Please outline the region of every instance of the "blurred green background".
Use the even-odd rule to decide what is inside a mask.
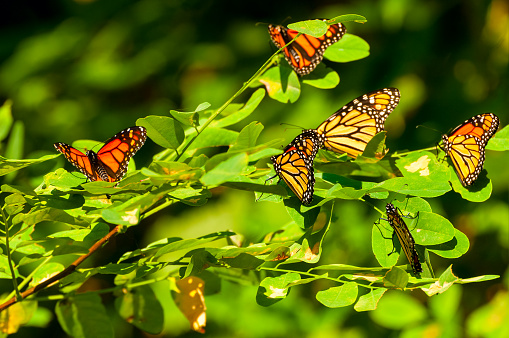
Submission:
[[[55,0],[40,2],[4,2],[0,39],[0,100],[12,99],[14,117],[26,133],[22,158],[34,158],[54,151],[52,143],[86,139],[105,140],[148,114],[165,115],[172,109],[191,111],[205,100],[218,108],[275,52],[265,26],[316,18],[330,18],[344,14],[361,14],[369,20],[366,24],[348,23],[348,32],[361,36],[371,45],[371,55],[363,60],[343,64],[324,62],[339,73],[342,82],[333,90],[320,90],[303,84],[300,100],[293,104],[283,104],[266,98],[248,120],[234,127],[239,130],[251,121],[261,121],[265,127],[260,143],[283,136],[285,145],[301,130],[279,124],[283,122],[313,129],[340,107],[361,94],[383,87],[394,86],[401,90],[401,103],[385,124],[391,151],[430,147],[440,140],[440,136],[473,115],[491,111],[500,116],[502,128],[509,121],[509,6],[506,1],[424,1],[420,0],[344,1],[201,1]],[[255,304],[256,286],[244,286],[223,282],[221,294],[207,297],[208,336],[266,337],[323,335],[348,337],[399,336],[453,337],[468,336],[500,337],[502,332],[508,333],[509,194],[508,153],[488,151],[485,165],[494,187],[492,198],[484,203],[470,203],[453,192],[429,201],[435,212],[442,214],[470,238],[470,252],[455,261],[430,255],[437,276],[452,263],[455,274],[463,278],[487,274],[501,274],[501,279],[451,288],[447,293],[429,298],[422,292],[389,291],[382,299],[378,310],[371,313],[356,313],[353,308],[327,309],[314,300],[314,294],[326,286],[318,283],[293,288],[288,298],[267,309]],[[215,189],[213,198],[203,207],[173,206],[119,236],[86,264],[90,266],[115,261],[124,251],[136,249],[163,237],[176,236],[190,238],[228,229],[243,234],[248,241],[258,241],[265,233],[279,229],[290,220],[282,204],[255,201],[252,193],[227,189]],[[340,263],[364,266],[377,265],[371,250],[371,226],[378,216],[365,203],[341,201],[335,205],[332,228],[326,239],[321,264]],[[31,325],[16,334],[20,337],[42,334],[65,336],[49,311],[41,311]],[[55,161],[28,168],[6,179],[36,187],[46,172],[65,165],[62,156]],[[166,327],[163,336],[190,336],[189,325],[167,296],[165,305]],[[114,314],[109,297],[104,298],[120,337],[143,335]],[[152,155],[162,150],[149,140],[136,156],[137,167],[150,164]],[[112,280],[99,279],[100,287],[107,287]],[[39,304],[53,311],[53,302]],[[161,295],[167,292],[162,286],[154,286]],[[2,283],[2,290],[9,290],[10,284]]]

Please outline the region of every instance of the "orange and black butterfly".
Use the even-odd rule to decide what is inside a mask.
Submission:
[[[310,35],[302,34],[299,37],[283,50],[285,57],[288,62],[299,75],[306,75],[313,71],[323,58],[323,54],[328,47],[341,39],[346,32],[346,27],[340,23],[330,25],[327,31],[323,36],[316,38]],[[299,32],[279,25],[269,25],[268,28],[271,39],[278,48],[281,48],[295,38]]]
[[[105,142],[104,146],[96,153],[90,150],[85,154],[69,145],[64,143],[54,143],[55,148],[65,156],[67,160],[82,172],[91,181],[102,181],[115,182],[120,180],[126,173],[129,161],[134,154],[139,150],[146,140],[147,136],[145,127],[136,126],[121,131]]]
[[[332,115],[315,130],[322,139],[325,149],[340,153],[345,153],[350,157],[355,158],[364,151],[369,141],[378,133],[384,130],[384,123],[389,114],[393,111],[398,104],[400,99],[400,93],[398,89],[394,88],[385,88],[368,93],[355,99],[347,104]]]
[[[392,203],[388,203],[386,206],[387,219],[381,218],[386,221],[387,221],[392,228],[393,228],[394,232],[397,236],[405,254],[412,268],[414,274],[417,275],[423,271],[421,266],[417,252],[415,248],[415,241],[410,232],[402,217],[401,212],[398,208],[395,207]]]
[[[298,136],[285,148],[283,153],[279,155],[271,157],[276,175],[268,179],[268,180],[278,176],[285,182],[301,201],[304,205],[309,205],[312,201],[315,181],[314,176],[313,161],[322,144],[320,139],[314,131],[305,131]]]
[[[499,118],[495,115],[491,113],[476,115],[457,127],[448,135],[443,135],[442,138],[443,143],[442,148],[451,159],[457,174],[463,186],[467,187],[474,183],[481,171],[485,160],[485,147],[488,141],[498,129],[499,123]]]

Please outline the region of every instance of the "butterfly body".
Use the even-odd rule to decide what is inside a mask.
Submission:
[[[345,105],[332,115],[317,128],[316,131],[322,140],[324,147],[328,150],[339,153],[345,153],[350,157],[355,158],[364,151],[369,141],[378,133],[384,130],[384,124],[387,117],[395,108],[398,104],[400,99],[400,93],[398,89],[394,88],[382,88],[382,89],[368,93],[357,98]]]
[[[488,113],[475,116],[467,120],[462,124],[457,127],[448,135],[443,135],[442,138],[443,143],[442,148],[449,157],[450,157],[458,177],[465,187],[472,185],[478,177],[482,169],[485,158],[485,148],[488,141],[498,129],[499,123],[499,119],[495,114]]]
[[[54,143],[55,148],[65,156],[67,160],[82,172],[91,181],[100,181],[115,182],[120,180],[126,173],[129,161],[134,154],[139,150],[146,140],[146,131],[144,127],[132,127],[121,131],[104,143],[104,145],[97,153],[89,149],[84,155],[84,153],[65,143]]]
[[[316,38],[310,35],[302,34],[293,42],[283,50],[285,58],[295,71],[300,75],[306,75],[313,71],[323,58],[323,54],[328,47],[341,39],[346,32],[346,27],[340,23],[329,25],[327,32],[323,36]],[[278,25],[269,25],[268,28],[271,39],[278,48],[281,48],[295,38],[300,32]]]
[[[411,234],[402,217],[399,210],[392,203],[388,203],[386,206],[387,221],[393,229],[399,240],[405,254],[412,268],[414,274],[417,275],[423,271],[421,266],[417,252],[415,248],[415,241]]]
[[[317,134],[313,131],[305,131],[295,138],[284,150],[282,154],[271,157],[276,175],[285,182],[301,201],[304,205],[311,204],[313,196],[315,179],[314,178],[313,161],[322,144]]]

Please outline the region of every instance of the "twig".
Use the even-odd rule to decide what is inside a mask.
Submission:
[[[59,280],[75,271],[77,267],[104,244],[110,240],[110,238],[118,234],[123,225],[118,225],[113,229],[105,236],[98,241],[89,249],[88,253],[81,256],[77,259],[69,266],[62,271],[45,280],[39,284],[21,293],[21,299],[17,299],[15,296],[11,298],[2,304],[0,306],[0,312],[6,309],[12,305],[45,288],[49,286]]]

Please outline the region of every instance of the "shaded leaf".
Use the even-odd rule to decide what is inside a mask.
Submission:
[[[160,303],[157,299],[151,287],[147,285],[143,285],[129,290],[123,289],[123,294],[115,299],[115,307],[120,316],[129,323],[150,334],[158,334],[162,331],[164,322],[163,309]]]
[[[114,334],[111,320],[109,318],[98,294],[89,292],[88,293],[80,294],[58,302],[55,309],[58,320],[63,330],[68,334],[74,337],[95,338],[113,338]]]

